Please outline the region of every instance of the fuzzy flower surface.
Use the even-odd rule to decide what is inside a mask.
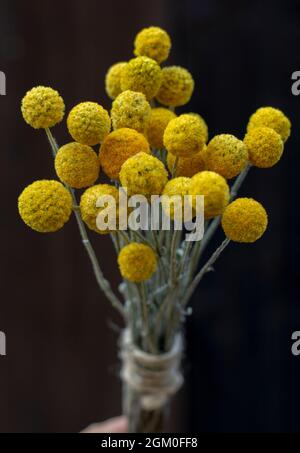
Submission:
[[[189,193],[190,196],[203,195],[204,197],[204,213],[205,219],[209,219],[221,214],[222,214],[230,199],[230,192],[229,187],[224,177],[212,171],[203,171],[191,177],[191,183]],[[193,207],[196,208],[195,198],[193,198]]]
[[[187,104],[190,100],[194,90],[194,81],[192,76],[188,70],[179,66],[170,66],[162,69],[162,80],[160,88],[156,96],[156,98],[162,105],[176,107],[181,106]]]
[[[111,127],[111,121],[108,112],[100,105],[94,102],[84,102],[75,106],[68,115],[67,122],[68,129],[70,134],[74,140],[82,144],[93,146],[98,144],[103,141],[110,131]]]
[[[163,144],[163,138],[164,132],[167,126],[172,119],[176,118],[176,114],[168,109],[164,108],[153,108],[150,115],[149,119],[147,123],[146,131],[146,135],[151,146],[155,149],[163,149],[164,145]]]
[[[169,55],[171,47],[171,41],[170,37],[167,32],[159,27],[152,26],[147,28],[142,29],[137,35],[135,39],[134,46],[135,46],[134,53],[137,56],[145,56],[150,58],[154,60],[159,64],[166,60]]]
[[[121,85],[122,91],[129,90],[143,93],[146,97],[148,101],[155,97],[159,90],[161,85],[162,79],[162,71],[160,67],[155,60],[144,56],[140,56],[130,60],[122,72],[121,81]]]
[[[140,133],[133,129],[125,128],[121,128],[110,133],[105,139],[101,146],[99,156],[101,166],[106,175],[111,179],[118,180],[120,171],[123,164],[127,159],[139,153],[139,152],[150,153],[150,147],[145,137]]]
[[[109,68],[106,74],[105,79],[105,87],[107,95],[112,99],[114,99],[122,92],[121,85],[121,79],[122,73],[127,63],[125,62],[118,62],[120,63],[116,63]]]
[[[72,212],[72,199],[70,194],[66,188],[59,182],[54,180],[40,180],[33,183],[25,188],[18,198],[18,205],[19,213],[23,221],[32,229],[41,233],[46,233],[55,232],[62,228],[64,224],[68,221]]]
[[[144,132],[151,113],[151,109],[150,105],[147,101],[145,95],[141,93],[127,90],[117,96],[112,105],[111,115],[113,127],[114,130],[125,127],[137,130],[139,132]]]
[[[190,157],[179,157],[176,168],[176,176],[180,177],[181,176],[190,178],[196,174],[204,170],[205,168],[204,154],[206,146],[205,145],[201,152],[197,153]],[[176,158],[175,154],[169,153],[167,155],[167,166],[171,174],[173,170]]]
[[[50,128],[61,122],[64,116],[65,108],[64,101],[57,91],[49,87],[37,86],[28,91],[22,100],[21,107],[22,114],[25,122],[35,129]]]
[[[116,217],[116,226],[117,228],[117,223],[119,211],[118,207],[119,199],[119,193],[117,188],[109,184],[99,184],[86,189],[86,190],[81,197],[80,204],[80,209],[81,215],[83,220],[90,229],[100,234],[106,234],[112,231],[108,229],[104,230],[100,230],[97,226],[97,215],[106,207],[97,207],[97,203],[100,197],[108,195],[113,197],[116,202],[116,213],[113,208],[109,211],[111,217],[114,216]]]
[[[122,187],[127,188],[128,196],[139,194],[143,195],[149,198],[152,195],[160,195],[168,180],[168,174],[162,162],[154,156],[141,152],[130,158],[123,164],[119,176]]]
[[[187,213],[184,212],[184,196],[189,195],[189,192],[191,183],[191,179],[186,177],[176,177],[169,181],[164,188],[162,195],[167,198],[162,197],[162,206],[166,215],[173,219],[175,217],[179,219],[181,215],[182,222],[184,220],[191,220],[192,215],[187,218]]]
[[[198,119],[188,114],[184,114],[170,121],[165,130],[163,139],[165,148],[171,153],[179,157],[190,157],[200,152],[203,148],[205,144],[205,140],[202,129],[199,125]]]
[[[198,119],[200,126],[202,130],[202,133],[204,137],[205,143],[207,143],[209,138],[209,133],[208,126],[205,120],[200,114],[192,112],[188,113],[188,115],[190,115],[195,118]]]
[[[136,282],[137,283],[145,281],[149,279],[157,269],[157,257],[153,249],[149,246],[144,244],[134,242],[129,244],[122,248],[118,257],[118,261],[119,267],[122,277],[132,282]]]
[[[98,178],[100,169],[100,165],[98,157],[94,150],[89,146],[80,144],[76,142],[72,142],[65,145],[60,148],[55,158],[55,169],[59,179],[73,188],[79,189],[93,185]]]
[[[244,243],[252,243],[258,240],[264,233],[268,224],[268,216],[263,206],[258,202],[251,198],[238,198],[227,206],[222,217],[222,227],[226,236],[232,241]]]
[[[227,179],[235,177],[246,167],[248,160],[248,151],[245,143],[234,136],[230,134],[221,134],[214,137],[207,146],[205,153],[205,161],[206,169],[218,173]]]
[[[257,127],[249,130],[244,139],[244,143],[245,143],[248,149],[250,162],[255,166],[261,168],[268,168],[274,166],[280,159],[283,153],[284,148],[284,144],[282,140],[280,135],[273,129],[266,127]]]
[[[247,131],[251,130],[258,127],[268,127],[274,129],[281,137],[284,143],[286,142],[290,135],[291,131],[291,123],[289,119],[281,110],[271,107],[261,107],[251,116],[247,127]]]

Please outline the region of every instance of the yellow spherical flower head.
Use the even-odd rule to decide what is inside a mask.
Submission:
[[[160,67],[155,60],[150,58],[141,56],[142,57],[137,57],[129,61],[122,73],[121,80],[121,85],[122,91],[129,90],[144,93],[147,99],[147,100],[151,100],[158,92],[160,88],[162,80],[162,72]]]
[[[180,157],[177,163],[175,175],[178,177],[182,176],[190,178],[196,174],[204,170],[205,168],[205,164],[203,156],[206,144],[202,150],[202,151],[190,157]],[[176,158],[175,154],[169,153],[167,155],[167,165],[170,172],[172,174]]]
[[[280,135],[273,129],[266,127],[262,127],[249,130],[244,139],[244,143],[245,143],[248,149],[249,155],[249,159],[252,164],[260,168],[267,168],[271,167],[277,163],[280,159],[283,153],[284,145]]]
[[[150,116],[146,129],[146,135],[148,139],[151,146],[156,149],[163,149],[164,145],[163,144],[163,138],[164,132],[168,124],[172,119],[176,118],[176,114],[169,110],[165,108],[152,108]]]
[[[262,107],[257,110],[250,118],[247,128],[248,131],[258,127],[268,127],[274,129],[281,137],[284,143],[289,138],[291,131],[291,122],[283,112],[278,109],[271,107]]]
[[[200,126],[201,127],[205,142],[206,144],[208,141],[209,135],[208,126],[206,122],[202,116],[197,113],[192,112],[187,114],[190,115],[195,118],[198,119]]]
[[[149,279],[157,269],[157,257],[155,253],[152,248],[147,245],[139,243],[130,243],[121,249],[120,253],[118,257],[118,262],[120,271],[123,278],[136,283],[142,282]]]
[[[59,179],[73,188],[79,189],[93,185],[98,178],[99,175],[100,165],[98,157],[94,150],[89,146],[80,144],[76,142],[72,142],[65,145],[60,148],[55,158],[55,169]]]
[[[135,130],[127,128],[121,128],[109,134],[101,145],[99,157],[102,169],[109,178],[114,180],[118,180],[120,171],[123,164],[127,159],[140,152],[150,153],[149,144],[143,135]]]
[[[186,177],[179,177],[169,180],[165,187],[162,194],[162,206],[166,215],[173,219],[175,218],[179,220],[186,221],[191,220],[193,216],[192,212],[188,215],[189,211],[184,209],[184,197],[189,195],[189,192],[191,183],[191,179]]]
[[[112,105],[111,115],[113,127],[114,130],[127,127],[133,129],[137,130],[139,132],[144,132],[146,125],[151,113],[151,109],[150,105],[147,101],[144,94],[128,90],[121,93],[114,101]]]
[[[190,157],[200,152],[203,148],[205,144],[205,139],[198,120],[189,114],[184,114],[170,121],[165,130],[163,139],[165,148],[171,153],[179,157]]]
[[[127,63],[125,62],[120,62],[115,64],[110,67],[106,74],[105,81],[105,86],[106,92],[111,99],[115,99],[122,91],[121,86],[121,78],[122,72]]]
[[[75,106],[68,115],[67,124],[69,132],[74,140],[82,144],[93,146],[103,141],[106,136],[110,132],[111,122],[108,112],[100,105],[94,102],[84,102]]]
[[[143,195],[149,198],[152,195],[159,195],[162,193],[163,189],[167,182],[168,178],[168,174],[162,162],[157,158],[143,152],[141,152],[130,158],[123,164],[119,176],[122,187],[127,188],[128,196],[130,196],[138,194]]]
[[[232,241],[244,243],[252,243],[259,239],[264,233],[268,224],[268,217],[266,211],[260,203],[251,198],[239,198],[228,205],[225,210],[222,217],[222,227],[226,236]]]
[[[116,229],[118,225],[119,207],[119,193],[116,187],[108,184],[99,184],[89,188],[85,191],[81,197],[80,204],[80,210],[82,218],[89,228],[94,231],[101,234],[105,234],[110,233],[113,229],[100,230],[97,225],[97,217],[100,212],[104,209],[108,208],[107,212],[109,212],[110,219],[108,220],[116,219]],[[107,195],[111,196],[115,199],[116,203],[116,211],[114,210],[114,206],[109,207],[109,204],[105,203],[104,207],[97,207],[97,203],[100,198]]]
[[[28,91],[22,101],[21,108],[24,120],[31,126],[36,129],[54,127],[57,123],[61,122],[64,116],[65,106],[63,100],[57,91],[49,87],[37,86]]]
[[[152,26],[147,28],[142,29],[137,35],[135,39],[134,46],[135,44],[134,54],[137,56],[145,56],[150,58],[154,60],[160,64],[168,58],[170,52],[171,46],[171,40],[167,32],[159,27]]]
[[[214,137],[209,143],[205,152],[205,161],[206,169],[216,172],[228,179],[235,177],[244,169],[248,161],[248,151],[245,143],[234,136],[229,134],[221,134]]]
[[[193,198],[192,200],[194,209],[197,207],[194,196],[199,195],[204,195],[204,215],[206,220],[221,214],[229,202],[230,196],[229,186],[224,178],[220,175],[211,171],[203,171],[191,177],[191,183],[189,193]]]
[[[179,66],[170,66],[162,69],[162,80],[161,85],[159,91],[156,96],[156,99],[162,104],[167,106],[171,106],[175,107],[180,106],[187,104],[190,100],[194,90],[194,81],[191,75],[188,70]]]
[[[72,199],[70,194],[66,188],[59,182],[54,180],[41,180],[33,183],[24,189],[18,200],[18,205],[19,213],[22,219],[28,226],[34,230],[42,233],[55,232],[62,228],[64,224],[68,221],[72,211]]]

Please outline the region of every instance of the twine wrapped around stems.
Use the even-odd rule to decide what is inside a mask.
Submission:
[[[161,354],[153,354],[147,353],[136,347],[133,343],[129,329],[125,329],[122,336],[121,354],[122,362],[121,377],[130,389],[140,396],[141,407],[146,410],[155,410],[165,406],[169,400],[179,389],[182,385],[184,380],[180,370],[183,345],[181,334],[175,336],[172,348],[169,352]]]

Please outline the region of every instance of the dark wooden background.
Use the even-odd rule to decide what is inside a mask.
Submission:
[[[16,199],[24,186],[37,179],[54,177],[50,152],[43,133],[32,130],[23,122],[20,112],[20,101],[25,91],[35,84],[49,85],[58,89],[65,99],[67,110],[81,100],[96,100],[108,108],[109,101],[104,92],[103,81],[106,70],[115,61],[128,59],[131,55],[133,38],[140,28],[153,24],[165,26],[173,37],[174,48],[170,61],[187,66],[195,75],[196,91],[188,110],[197,110],[207,118],[212,133],[231,132],[243,137],[248,116],[260,105],[274,105],[285,110],[294,124],[293,134],[281,163],[272,170],[254,170],[242,191],[244,195],[254,196],[265,204],[270,216],[270,227],[264,238],[252,246],[232,245],[220,260],[215,273],[208,276],[194,299],[194,314],[187,324],[186,388],[174,413],[173,429],[200,431],[299,431],[300,423],[298,387],[300,376],[300,359],[291,355],[291,333],[300,329],[299,264],[299,99],[291,95],[291,72],[300,69],[300,59],[297,45],[300,40],[300,6],[298,1],[168,0],[103,2],[95,0],[34,1],[2,0],[0,19],[0,69],[7,74],[7,96],[0,97],[1,158],[0,265],[0,329],[7,334],[7,357],[0,357],[0,432],[76,432],[89,423],[120,413],[120,392],[116,343],[117,335],[109,325],[119,323],[118,317],[98,290],[73,220],[61,231],[52,235],[40,235],[29,230],[18,217]],[[116,286],[119,278],[111,245],[108,239],[94,236],[94,242],[108,277]],[[61,144],[69,139],[64,123],[54,130]]]

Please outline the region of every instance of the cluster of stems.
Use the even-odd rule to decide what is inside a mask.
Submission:
[[[131,242],[145,243],[154,249],[158,258],[158,268],[152,278],[145,282],[137,283],[125,281],[120,284],[119,289],[124,301],[123,303],[112,289],[110,284],[103,274],[99,260],[89,239],[86,227],[81,217],[75,192],[72,188],[66,185],[72,197],[74,212],[83,244],[90,259],[98,285],[112,305],[121,315],[126,325],[130,330],[135,344],[146,352],[153,353],[167,352],[172,346],[174,336],[178,331],[188,312],[188,304],[195,290],[205,274],[211,271],[215,263],[230,241],[226,238],[208,259],[199,269],[199,265],[204,251],[220,225],[220,216],[206,222],[204,235],[202,241],[189,242],[184,239],[184,232],[173,228],[169,231],[161,230],[134,231],[132,230],[111,232],[110,235],[117,255],[122,247]],[[231,188],[231,201],[235,198],[240,187],[249,172],[250,164],[245,169],[236,179]],[[46,128],[46,132],[54,157],[58,150],[58,146],[50,130]],[[176,175],[177,159],[171,174]]]

